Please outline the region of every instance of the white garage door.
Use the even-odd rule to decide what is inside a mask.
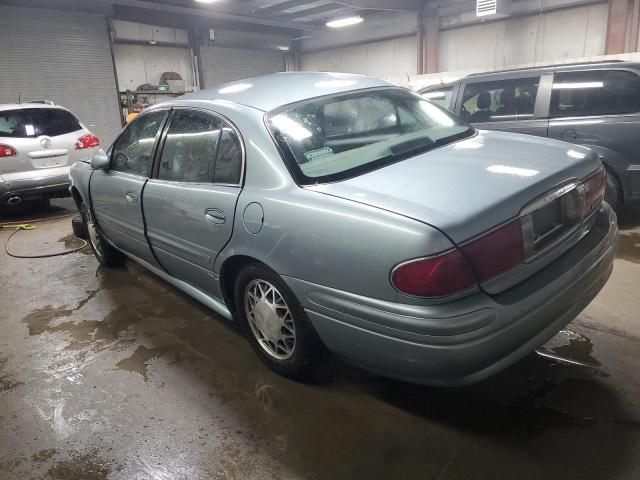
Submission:
[[[281,53],[264,50],[254,50],[217,47],[201,47],[202,76],[205,88],[232,81],[259,75],[284,71],[284,58]]]
[[[82,122],[98,135],[104,145],[111,142],[121,127],[112,57],[110,50],[105,16],[66,12],[55,12],[49,10],[0,6],[0,103],[16,103],[20,94],[22,101],[47,99],[72,110]]]

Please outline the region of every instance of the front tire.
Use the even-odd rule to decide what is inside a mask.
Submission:
[[[281,278],[274,272],[259,264],[251,264],[243,269],[236,278],[234,294],[236,310],[244,333],[257,355],[267,366],[280,375],[297,380],[308,380],[313,374],[324,350],[320,340],[298,300]]]
[[[105,267],[110,268],[121,266],[124,262],[126,257],[120,252],[113,247],[104,239],[99,231],[91,213],[83,202],[80,208],[80,212],[89,243],[99,263]]]

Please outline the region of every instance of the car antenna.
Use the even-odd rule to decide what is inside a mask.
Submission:
[[[18,92],[18,103],[21,104],[21,92]]]

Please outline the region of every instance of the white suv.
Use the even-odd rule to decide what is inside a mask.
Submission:
[[[98,138],[84,126],[80,122],[71,112],[64,108],[47,104],[30,104],[0,105],[0,209],[8,205],[16,205],[24,201],[38,201],[47,206],[50,197],[61,197],[69,195],[69,166],[76,161],[91,156],[100,143]]]

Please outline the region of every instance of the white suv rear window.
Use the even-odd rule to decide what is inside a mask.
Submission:
[[[16,110],[0,111],[0,137],[23,138],[34,138],[44,135],[53,137],[77,131],[83,128],[77,118],[69,112],[65,110],[53,108],[26,108]]]

